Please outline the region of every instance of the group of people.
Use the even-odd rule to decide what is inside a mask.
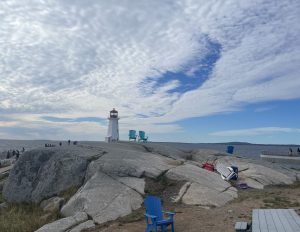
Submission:
[[[45,144],[45,147],[54,147],[57,145],[53,144]],[[77,141],[73,141],[73,145],[77,145],[78,142]],[[67,142],[69,146],[71,144],[71,140],[69,140]],[[63,144],[60,140],[59,145],[60,146],[64,145]]]
[[[53,144],[45,144],[45,147],[55,147],[55,145]]]
[[[17,159],[18,159],[20,155],[20,151],[17,149],[15,150],[8,150],[7,152],[6,159],[9,159],[15,157],[17,161]],[[21,151],[23,153],[25,152],[25,148],[23,147]]]
[[[289,148],[289,155],[293,155],[293,151],[292,148]],[[300,155],[300,148],[297,148],[297,154]]]

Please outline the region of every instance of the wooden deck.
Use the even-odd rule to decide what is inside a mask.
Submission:
[[[252,213],[252,232],[300,232],[300,218],[296,212],[292,209],[254,209]]]

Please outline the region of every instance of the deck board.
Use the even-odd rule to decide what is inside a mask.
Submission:
[[[254,209],[252,213],[252,232],[300,232],[300,218],[293,209]]]

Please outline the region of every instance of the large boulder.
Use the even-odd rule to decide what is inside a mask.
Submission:
[[[124,150],[114,149],[116,150],[111,150],[106,154],[91,163],[88,168],[86,179],[87,180],[97,172],[100,171],[108,174],[113,176],[126,177],[139,177],[145,176],[153,178],[157,177],[168,170],[180,164],[180,162],[160,155],[149,153],[130,150]]]
[[[55,195],[72,186],[80,186],[83,182],[88,162],[86,158],[78,155],[74,155],[72,150],[66,149],[48,149],[39,149],[26,152],[22,155],[11,171],[7,181],[4,187],[3,193],[6,200],[10,202],[35,202],[37,203],[44,199]]]
[[[201,185],[202,186],[207,187],[211,189],[215,189],[216,191],[221,192],[230,187],[231,185],[227,182],[223,180],[219,174],[209,171],[199,167],[192,164],[187,163],[185,164],[169,170],[166,174],[166,175],[169,179],[176,180],[195,182]]]
[[[191,183],[183,185],[175,201],[179,201],[181,199],[183,203],[192,205],[211,206],[221,206],[232,200],[237,197],[237,190],[233,187],[227,182],[222,179],[219,174],[209,171],[208,171],[190,163],[186,163],[186,164],[179,166],[168,171],[166,175],[169,179],[176,180],[187,181]]]
[[[120,217],[130,214],[134,210],[140,208],[143,201],[143,199],[140,194],[113,178],[103,173],[98,172],[88,180],[84,186],[70,199],[66,205],[64,205],[61,211],[62,215],[66,216],[70,216],[74,215],[79,212],[85,212],[92,217],[95,222],[99,224],[109,221],[114,220]]]
[[[218,207],[224,205],[228,202],[238,197],[236,188],[231,187],[227,189],[222,192],[217,191],[214,189],[207,187],[201,185],[197,183],[192,183],[185,193],[182,198],[182,202],[189,205],[213,206]]]
[[[45,225],[34,232],[64,232],[73,227],[74,227],[79,224],[88,220],[88,215],[85,213],[83,212],[79,212],[81,213],[78,213],[73,216],[68,217],[64,218],[61,219]]]
[[[291,184],[297,180],[297,172],[281,167],[278,165],[267,162],[261,161],[256,161],[248,159],[235,157],[226,157],[219,158],[217,162],[221,162],[227,166],[237,166],[239,169],[239,182],[247,183],[247,185],[253,188],[259,189],[263,189],[265,186],[270,185]]]

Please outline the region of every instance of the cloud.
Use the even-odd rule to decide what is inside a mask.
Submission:
[[[90,0],[86,1],[61,0],[61,1],[6,0],[0,2],[0,114],[15,118],[15,123],[22,123],[21,116],[28,117],[27,125],[37,125],[52,126],[43,116],[58,118],[105,118],[113,106],[119,110],[123,122],[128,128],[139,126],[162,132],[177,131],[181,129],[175,122],[184,119],[240,110],[248,104],[259,102],[300,98],[300,80],[297,68],[300,62],[299,46],[300,42],[299,13],[299,5],[297,1],[227,1],[218,0],[212,1],[185,0],[179,1],[149,1],[145,0],[105,1]],[[77,127],[85,131],[82,125],[95,126],[94,122],[86,122]],[[62,130],[69,131],[70,124],[59,124]],[[168,73],[173,73],[172,80],[162,81]],[[163,128],[157,123],[168,123]],[[40,131],[39,136],[49,136]],[[179,79],[179,73],[185,80]],[[53,137],[58,135],[53,131]],[[144,115],[143,119],[137,115]]]
[[[264,135],[278,133],[300,133],[300,129],[295,128],[291,128],[273,127],[264,127],[260,128],[253,128],[247,129],[233,130],[229,130],[221,131],[210,133],[210,135],[215,136],[222,136],[226,137],[237,136],[251,136]]]

